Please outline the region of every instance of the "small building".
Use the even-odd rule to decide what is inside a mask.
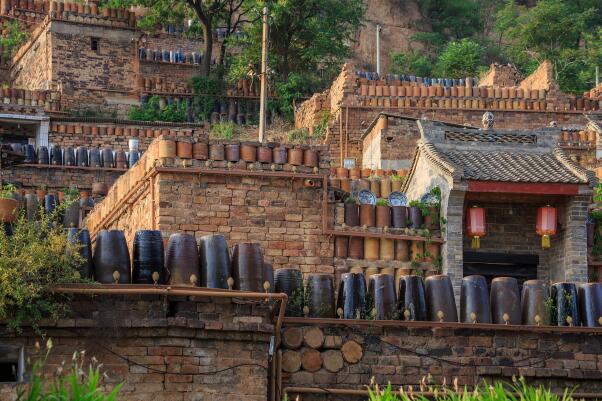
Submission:
[[[445,243],[442,247],[443,271],[451,277],[455,293],[459,297],[462,277],[472,274],[480,274],[490,278],[497,276],[512,276],[522,281],[536,278],[555,282],[562,281],[586,282],[588,278],[586,234],[587,209],[597,180],[592,172],[584,169],[568,157],[557,145],[560,129],[555,127],[532,130],[503,130],[464,128],[426,120],[419,120],[420,136],[412,165],[403,189],[410,200],[419,198],[436,186],[440,188],[442,214],[446,220],[444,235]],[[543,250],[540,237],[536,232],[536,219],[538,207],[548,205],[555,207],[557,214],[557,233],[551,237],[551,247]],[[467,209],[477,205],[485,209],[486,233],[480,240],[480,248],[472,249],[465,227]]]

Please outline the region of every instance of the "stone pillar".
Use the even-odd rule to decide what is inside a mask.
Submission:
[[[586,222],[588,213],[589,195],[578,195],[571,198],[567,203],[566,221],[565,222],[566,228],[564,242],[565,265],[564,268],[564,280],[574,282],[588,282],[587,253],[587,245]]]
[[[459,306],[461,286],[463,275],[463,236],[464,206],[465,190],[452,190],[449,194],[446,203],[444,199],[442,206],[444,215],[447,220],[444,237],[445,241],[442,247],[443,273],[450,277],[453,287],[457,305]]]

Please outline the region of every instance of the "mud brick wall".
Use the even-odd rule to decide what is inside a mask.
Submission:
[[[451,325],[447,327],[428,327],[428,322],[419,328],[399,322],[397,327],[383,327],[376,323],[348,326],[320,325],[320,323],[304,326],[305,329],[320,327],[325,335],[324,345],[318,348],[324,357],[326,353],[337,353],[349,341],[356,341],[362,347],[362,358],[356,363],[345,360],[341,369],[337,371],[327,371],[324,366],[313,373],[302,369],[293,373],[283,372],[283,389],[288,386],[363,390],[373,377],[378,384],[385,385],[390,381],[394,388],[411,386],[418,391],[417,384],[425,377],[430,375],[434,384],[440,385],[445,380],[449,387],[457,377],[459,386],[471,387],[485,379],[511,381],[513,376],[524,376],[528,382],[550,386],[556,391],[578,386],[578,392],[594,393],[602,391],[601,371],[602,349],[596,334],[576,330],[570,333],[556,332],[540,332],[527,328],[508,330],[461,325]],[[301,394],[304,400],[341,399],[336,396]],[[292,352],[302,352],[308,348],[304,347]],[[285,321],[284,330],[290,326]],[[294,392],[289,397],[297,397]]]
[[[34,189],[46,186],[48,190],[55,191],[60,189],[73,187],[82,190],[91,190],[93,182],[100,182],[112,185],[124,171],[112,171],[101,169],[89,170],[91,169],[63,168],[42,168],[22,166],[13,166],[0,169],[0,180],[13,183],[21,187],[29,189]]]
[[[128,401],[148,400],[171,401],[246,399],[253,401],[266,401],[268,397],[268,348],[273,326],[269,318],[269,308],[259,303],[239,304],[227,299],[222,300],[199,297],[127,296],[104,295],[95,297],[81,296],[72,301],[73,317],[55,322],[46,322],[43,327],[47,337],[52,339],[53,347],[44,371],[49,375],[59,367],[63,360],[69,366],[74,351],[86,350],[85,367],[93,355],[101,364],[108,377],[102,384],[108,388],[124,382],[117,399]],[[46,341],[27,329],[18,336],[8,336],[3,328],[0,341],[3,345],[25,346],[26,357],[35,360],[45,352],[34,349],[36,340],[43,345]],[[19,385],[1,383],[0,388],[0,401],[14,400]],[[212,372],[233,367],[221,373]],[[243,363],[249,366],[234,367]]]
[[[316,93],[308,100],[302,103],[299,109],[295,114],[295,127],[305,127],[309,129],[311,134],[314,128],[320,121],[320,113],[325,111],[330,112],[330,101],[329,92],[326,91],[322,93]]]
[[[416,148],[416,143],[420,137],[420,133],[415,119],[406,119],[391,117],[385,115],[381,115],[378,121],[371,128],[363,139],[362,146],[363,154],[362,161],[364,167],[388,169],[409,169],[413,160]]]
[[[176,88],[177,93],[188,93],[193,91],[189,85],[189,80],[194,77],[199,75],[200,65],[181,63],[175,63],[152,61],[148,61],[140,60],[139,76],[143,78],[160,79],[164,88]],[[141,81],[139,79],[139,85],[144,88]],[[173,92],[165,89],[161,92]]]
[[[32,33],[32,37],[28,43],[22,47],[18,54],[14,57],[10,75],[13,87],[34,90],[43,90],[50,89],[50,82],[52,79],[52,70],[51,66],[52,51],[50,41],[46,31],[47,23],[44,26],[37,29]]]
[[[485,75],[479,78],[479,86],[506,87],[511,87],[517,85],[521,78],[519,73],[513,66],[509,65],[491,64],[489,69]]]
[[[201,39],[188,38],[181,34],[172,34],[163,32],[156,34],[150,34],[145,36],[139,40],[139,45],[148,49],[155,50],[155,49],[164,50],[182,51],[186,53],[190,53],[194,52],[198,53],[204,50],[204,45]]]

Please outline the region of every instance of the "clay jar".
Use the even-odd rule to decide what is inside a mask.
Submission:
[[[82,259],[77,267],[80,278],[87,279],[93,279],[93,265],[91,241],[89,233],[87,229],[80,230],[76,228],[69,228],[67,231],[67,238],[69,242],[76,242],[80,245],[79,250],[79,254]]]
[[[402,180],[393,178],[391,180],[391,191],[401,191],[402,183],[403,183]]]
[[[209,235],[201,237],[199,248],[201,280],[200,281],[202,287],[228,289],[228,279],[231,275],[231,264],[227,242],[223,235],[215,234],[217,235]]]
[[[290,299],[299,295],[299,292],[303,293],[303,280],[301,271],[295,268],[283,268],[276,270],[274,275],[275,287],[275,293],[286,293]],[[288,316],[303,316],[302,306],[289,302],[287,305],[285,315]]]
[[[308,317],[315,318],[332,318],[335,316],[334,305],[334,288],[333,279],[330,274],[321,274],[313,273],[308,276],[307,282],[308,298],[308,306],[309,310]]]
[[[411,228],[418,229],[422,227],[423,223],[423,218],[421,210],[418,206],[410,206],[408,210],[409,225]]]
[[[526,280],[523,284],[521,300],[522,318],[522,324],[527,325],[550,325],[550,314],[546,307],[545,303],[549,296],[549,288],[543,280]]]
[[[380,238],[379,257],[380,260],[385,260],[389,261],[395,259],[395,242],[393,239],[385,238]]]
[[[171,285],[198,286],[200,276],[199,259],[196,241],[194,236],[187,234],[177,233],[170,236],[167,247],[165,257],[165,261],[166,267],[170,274],[168,282]]]
[[[133,261],[132,282],[135,284],[163,284],[166,278],[166,274],[164,266],[164,252],[162,235],[160,231],[154,230],[140,230],[135,233],[133,243]]]
[[[393,319],[397,307],[397,303],[394,277],[388,274],[375,274],[371,276],[369,287],[369,293],[374,303],[375,314],[373,317],[377,320],[388,320]]]
[[[273,163],[278,164],[286,164],[287,162],[287,148],[284,146],[277,146],[279,147],[274,147],[272,153],[273,159]]]
[[[230,144],[226,144],[225,147],[225,157],[228,162],[237,163],[240,159],[240,145],[237,143],[232,143]]]
[[[391,180],[388,178],[384,178],[380,180],[380,197],[384,198],[388,198],[391,192]]]
[[[288,150],[288,164],[294,165],[295,166],[299,166],[303,164],[303,149],[299,148],[291,148],[289,149]]]
[[[234,280],[234,289],[244,291],[263,292],[263,274],[264,262],[261,248],[258,243],[239,243],[234,246],[232,256],[232,272]]]
[[[257,145],[254,143],[246,142],[241,144],[240,151],[240,156],[243,161],[248,162],[255,162],[257,159]]]
[[[178,141],[177,144],[176,151],[177,157],[184,159],[191,159],[193,155],[192,143],[184,141]]]
[[[391,227],[391,210],[389,206],[385,204],[383,205],[376,205],[376,227],[380,228]]]
[[[368,204],[360,204],[360,225],[367,227],[375,227],[375,206]]]
[[[407,225],[408,216],[407,213],[408,211],[406,206],[391,206],[391,226],[394,228],[405,228]]]
[[[487,283],[485,277],[478,275],[472,275],[463,277],[461,291],[460,322],[466,323],[491,323],[491,311],[489,301],[489,296]]]
[[[337,308],[337,313],[341,312],[341,317],[345,319],[363,319],[366,315],[366,304],[365,300],[366,296],[366,284],[364,276],[362,273],[344,273],[341,277],[338,291]]]
[[[560,326],[580,326],[580,319],[578,306],[576,285],[574,283],[560,282],[552,285],[551,297],[556,308],[556,312],[552,314],[552,324]]]
[[[348,258],[355,259],[364,259],[364,238],[352,236],[349,239]]]
[[[379,254],[379,238],[367,237],[364,240],[364,259],[369,260],[378,260],[380,255]]]
[[[305,149],[303,155],[303,165],[309,167],[318,167],[318,153],[316,150],[310,149]]]
[[[358,205],[354,202],[345,202],[344,207],[344,221],[347,226],[351,227],[355,227],[360,225],[359,214],[359,209]]]
[[[176,142],[172,140],[168,140],[164,139],[159,142],[159,146],[158,157],[161,158],[171,158],[176,157],[177,151]]]
[[[131,282],[130,263],[130,257],[125,237],[122,231],[118,230],[101,230],[96,237],[94,253],[94,265],[95,269],[94,276],[95,280],[104,284],[128,284]]]
[[[428,230],[434,230],[439,229],[439,211],[438,207],[434,206],[432,206],[428,208],[428,215],[424,217],[424,224]]]
[[[343,167],[340,167],[336,168],[336,176],[339,178],[348,178],[349,176],[349,170]]]
[[[358,168],[353,168],[349,169],[349,178],[353,180],[357,180],[361,178],[361,170]]]
[[[602,283],[585,283],[580,285],[578,290],[580,311],[581,318],[584,326],[589,327],[598,327],[602,326]]]
[[[378,199],[380,196],[380,179],[374,178],[370,180],[370,188],[371,192],[373,192]]]
[[[457,322],[458,320],[452,285],[448,276],[444,275],[433,275],[435,276],[428,277],[425,282],[426,286],[427,312],[429,320],[439,322]]]
[[[335,239],[335,257],[342,258],[347,258],[348,256],[348,237],[344,236],[336,236]]]
[[[207,160],[209,155],[209,151],[208,144],[203,142],[198,142],[193,144],[193,158],[197,160]]]
[[[257,149],[257,158],[259,162],[264,163],[272,163],[273,159],[273,149],[268,146],[264,145],[263,146],[259,146]]]
[[[220,143],[211,143],[209,146],[209,159],[213,160],[220,161],[225,159],[225,149],[224,144]]]
[[[518,283],[516,279],[511,277],[497,277],[491,281],[490,301],[492,316],[492,322],[496,324],[520,324],[522,319],[521,312],[520,296],[518,287]]]
[[[422,321],[427,320],[427,311],[424,284],[420,276],[412,275],[401,276],[399,281],[398,296],[399,302],[400,318],[404,320],[417,321]]]

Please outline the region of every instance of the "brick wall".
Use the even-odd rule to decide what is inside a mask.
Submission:
[[[20,166],[12,166],[0,169],[0,180],[16,184],[20,187],[28,189],[36,189],[44,186],[51,191],[55,191],[60,189],[73,187],[82,190],[91,190],[93,182],[100,182],[112,185],[124,171],[111,171],[100,168],[92,170],[88,169],[73,168],[51,167],[44,168]]]
[[[602,391],[600,367],[602,360],[602,350],[595,334],[582,330],[566,331],[540,331],[526,327],[509,330],[483,325],[450,325],[446,327],[431,327],[427,324],[398,322],[395,327],[382,326],[377,323],[367,322],[351,326],[342,325],[308,324],[303,329],[320,327],[325,337],[324,345],[317,348],[323,354],[337,352],[349,341],[356,341],[362,347],[362,358],[356,363],[345,360],[341,369],[334,372],[321,368],[313,373],[303,369],[293,373],[283,373],[283,388],[289,386],[334,389],[352,389],[365,390],[372,377],[381,385],[391,382],[395,390],[402,386],[407,390],[408,385],[419,391],[417,384],[427,376],[431,377],[432,383],[439,385],[445,380],[450,387],[456,378],[459,386],[473,386],[483,380],[503,380],[511,382],[513,376],[524,376],[528,382],[546,385],[557,391],[578,386],[577,392],[594,393]],[[305,399],[341,399],[337,396],[300,394]],[[292,351],[301,353],[310,347],[305,347]],[[297,395],[292,392],[288,397],[293,399]],[[285,322],[284,330],[292,325]]]
[[[417,125],[415,119],[392,118],[385,115],[381,115],[377,123],[373,125],[364,138],[362,144],[362,159],[363,167],[377,169],[379,168],[392,170],[403,169],[409,169],[413,160],[416,148],[416,143],[420,137],[420,133]]]
[[[52,62],[52,51],[48,35],[46,33],[47,23],[33,31],[31,38],[28,43],[24,45],[13,59],[13,64],[11,67],[11,80],[14,87],[32,90],[45,90],[50,89],[50,82],[52,79],[52,70],[51,66]]]
[[[74,351],[86,351],[87,362],[94,355],[102,364],[108,376],[104,383],[111,387],[123,382],[118,399],[126,401],[149,399],[164,401],[220,400],[242,398],[254,401],[266,401],[268,388],[268,346],[273,330],[268,306],[257,303],[238,304],[228,299],[218,301],[203,297],[123,296],[104,295],[100,297],[79,296],[72,304],[73,314],[71,318],[45,323],[43,327],[47,337],[53,340],[53,348],[44,372],[51,374],[64,361],[69,365]],[[34,347],[35,341],[46,342],[26,328],[19,336],[10,336],[3,329],[0,340],[3,345],[25,346],[27,357],[43,356]],[[0,400],[14,400],[18,386],[4,383],[0,387]],[[212,372],[243,364],[254,364],[235,368],[216,374]]]

